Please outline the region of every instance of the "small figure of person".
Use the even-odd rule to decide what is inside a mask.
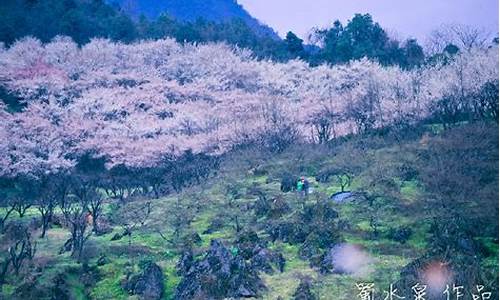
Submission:
[[[309,191],[309,181],[304,177],[302,177],[303,187],[304,194],[307,198]]]
[[[302,196],[307,196],[309,191],[309,183],[305,176],[301,176],[299,180],[297,182],[297,192]]]
[[[301,205],[303,209],[305,208],[307,199],[307,195],[309,187],[309,183],[304,176],[302,176],[298,179],[297,183],[297,187],[298,197]]]
[[[303,194],[302,193],[304,187],[304,184],[302,178],[300,178],[297,182],[296,189],[299,194]]]
[[[85,215],[85,220],[87,224],[87,225],[91,226],[93,223],[93,217],[91,212],[89,210]]]

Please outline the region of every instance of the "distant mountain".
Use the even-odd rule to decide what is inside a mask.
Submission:
[[[200,18],[211,21],[220,22],[226,22],[236,18],[242,19],[247,25],[260,35],[266,35],[278,39],[280,38],[275,31],[268,26],[263,24],[257,19],[252,16],[235,0],[105,0],[110,4],[119,6],[122,10],[131,15],[136,17],[143,15],[151,19],[157,18],[160,14],[165,13],[179,21],[185,21],[190,22],[195,21]]]

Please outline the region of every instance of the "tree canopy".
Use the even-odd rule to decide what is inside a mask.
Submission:
[[[122,164],[130,167],[149,168],[165,158],[174,158],[189,150],[198,153],[221,154],[239,145],[254,143],[278,152],[289,144],[299,142],[327,142],[336,136],[404,123],[408,125],[433,116],[447,125],[468,118],[494,116],[499,107],[487,86],[498,86],[497,49],[476,49],[458,54],[448,60],[407,70],[396,67],[386,67],[366,59],[352,61],[348,65],[312,67],[299,59],[281,63],[255,59],[249,51],[223,44],[194,45],[177,43],[172,39],[123,44],[97,38],[80,47],[69,38],[59,37],[46,44],[32,38],[25,38],[0,52],[0,84],[17,102],[16,109],[1,110],[0,133],[5,135],[0,146],[0,168],[4,174],[57,172],[72,167],[77,157],[90,153],[95,157],[104,157],[108,167]]]

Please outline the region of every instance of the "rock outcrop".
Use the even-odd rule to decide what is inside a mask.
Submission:
[[[141,264],[141,273],[132,275],[123,283],[123,288],[130,294],[134,295],[138,295],[140,299],[147,300],[156,300],[161,299],[164,291],[164,276],[162,271],[160,267],[156,264],[150,261],[148,261]]]
[[[193,261],[192,255],[188,254],[184,255],[179,264],[179,272],[184,276],[179,284],[176,291],[175,299],[215,299],[234,298],[257,297],[265,287],[257,272],[243,257],[235,251],[231,251],[218,240],[212,240],[209,250],[201,260]]]

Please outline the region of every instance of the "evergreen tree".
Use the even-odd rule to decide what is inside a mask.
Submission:
[[[290,31],[290,32],[287,33],[285,40],[286,47],[291,58],[295,58],[299,57],[303,58],[305,55],[304,47],[303,44],[303,40],[297,37],[294,33]]]

